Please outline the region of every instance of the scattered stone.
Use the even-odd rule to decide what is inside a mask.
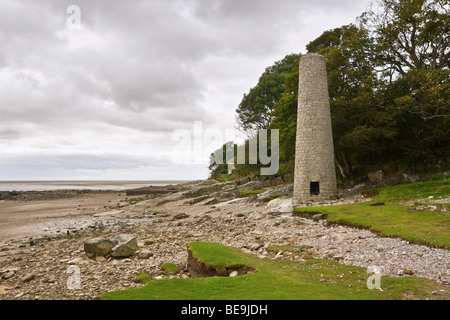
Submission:
[[[153,256],[153,253],[147,250],[141,250],[138,254],[138,258],[141,259],[148,259]]]
[[[292,213],[294,208],[293,207],[292,202],[290,198],[279,198],[272,200],[267,204],[268,212],[271,213],[277,212],[282,213]]]
[[[5,280],[7,280],[13,277],[14,277],[15,273],[13,271],[9,271],[5,273],[4,273],[2,277]]]
[[[35,274],[34,273],[30,273],[28,274],[21,279],[23,283],[24,282],[28,282],[34,279],[35,278]]]
[[[414,276],[430,278],[444,285],[450,282],[450,275],[445,272],[450,264],[450,257],[447,250],[411,244],[399,239],[383,238],[369,231],[337,226],[328,226],[306,219],[278,212],[274,214],[267,213],[269,201],[261,200],[259,196],[211,206],[207,206],[202,202],[186,207],[185,198],[175,194],[169,198],[165,195],[146,199],[133,205],[132,210],[123,207],[124,214],[87,219],[75,238],[65,239],[65,232],[74,226],[58,224],[50,228],[42,239],[46,240],[50,232],[63,231],[50,242],[35,238],[36,245],[29,247],[30,238],[19,239],[14,243],[4,244],[11,248],[6,260],[0,261],[0,285],[12,287],[1,290],[1,299],[32,299],[37,296],[41,299],[93,299],[102,293],[125,289],[124,282],[131,287],[140,286],[133,282],[138,272],[145,272],[155,279],[180,278],[190,278],[195,276],[187,272],[185,243],[197,241],[207,241],[219,243],[251,252],[261,258],[274,258],[275,254],[261,249],[265,247],[287,245],[286,249],[281,250],[276,258],[296,261],[309,259],[304,255],[306,251],[314,257],[335,259],[346,265],[352,265],[366,268],[371,265],[385,266],[387,276],[397,275],[398,270],[402,276],[410,274],[405,267],[414,266]],[[136,258],[118,260],[108,257],[118,242],[113,236],[122,233],[132,233],[142,235],[141,250],[135,252]],[[104,235],[101,239],[112,242],[111,252],[105,255],[91,255],[96,261],[86,259],[84,255],[90,255],[79,246],[98,236],[100,231]],[[82,286],[81,292],[66,290],[67,268],[71,263],[84,263],[89,263],[89,268],[81,266]],[[177,274],[161,273],[161,265],[169,260],[181,269]],[[281,188],[268,189],[267,199],[286,201],[291,199],[279,197]],[[362,197],[356,195],[329,204],[360,202]],[[21,282],[22,276],[34,272],[39,281]],[[187,215],[180,227],[170,219],[179,214]],[[442,203],[449,203],[448,198],[433,203],[440,211]],[[290,251],[289,246],[309,248],[304,251]],[[13,277],[5,281],[2,276],[11,271],[15,272]],[[141,255],[153,254],[151,260],[141,260]],[[203,182],[197,182],[196,188],[208,186]],[[426,204],[423,210],[433,210]],[[237,218],[237,214],[247,218]],[[257,201],[250,202],[255,197]],[[23,248],[16,250],[23,244]]]
[[[190,218],[189,217],[187,214],[183,213],[182,213],[180,214],[175,215],[172,219],[172,221],[178,220]]]
[[[78,265],[85,264],[86,262],[83,258],[79,257],[74,259],[73,259],[67,262],[68,264],[73,265]]]
[[[254,243],[254,244],[250,246],[250,250],[255,251],[259,250],[262,246],[263,248],[263,244],[258,243]]]
[[[230,273],[229,276],[230,277],[234,277],[238,276],[238,271],[234,271]]]
[[[93,238],[95,239],[90,239],[84,242],[84,250],[88,256],[92,258],[98,255],[101,256],[105,256],[111,253],[111,251],[116,245],[118,243],[107,239],[99,238]]]
[[[138,250],[138,246],[136,237],[130,235],[122,234],[114,237],[112,240],[118,244],[113,248],[112,249],[111,256],[117,258],[123,258],[128,257],[134,255],[137,250]]]
[[[317,222],[321,220],[323,218],[323,214],[317,214],[313,216],[312,215],[312,220]]]

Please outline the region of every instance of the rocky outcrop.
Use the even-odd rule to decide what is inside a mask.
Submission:
[[[246,191],[259,190],[263,188],[263,183],[259,181],[251,181],[238,187],[239,191]]]

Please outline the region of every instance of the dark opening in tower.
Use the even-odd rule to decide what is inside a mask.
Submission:
[[[320,195],[320,183],[318,182],[310,182],[310,195]]]

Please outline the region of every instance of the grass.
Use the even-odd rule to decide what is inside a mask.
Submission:
[[[177,274],[180,270],[177,266],[172,263],[164,263],[161,268],[165,271],[170,273]]]
[[[267,190],[263,190],[263,189],[261,190],[248,190],[240,191],[240,197],[250,197],[258,195],[263,193]]]
[[[138,288],[101,294],[100,298],[107,300],[275,300],[347,300],[424,299],[431,297],[430,293],[442,289],[440,285],[425,279],[414,277],[391,278],[383,276],[380,281],[383,292],[376,290],[368,290],[367,285],[367,280],[369,276],[366,269],[362,268],[342,265],[330,260],[308,260],[302,263],[292,261],[261,259],[253,255],[245,253],[233,248],[211,243],[196,242],[188,245],[196,257],[208,264],[224,267],[232,265],[248,265],[257,269],[256,273],[235,277],[219,277],[188,279],[175,279],[154,280]]]
[[[450,208],[449,204],[437,205],[439,209],[435,211],[414,209],[421,204],[429,204],[429,197],[436,199],[450,197],[450,188],[447,177],[413,184],[402,185],[371,190],[375,195],[370,202],[340,205],[325,207],[295,208],[296,212],[319,212],[327,214],[327,221],[339,224],[366,228],[385,236],[398,237],[414,243],[450,249]],[[370,205],[376,202],[385,202],[384,206],[371,207]]]
[[[140,283],[145,284],[151,281],[152,279],[151,275],[150,275],[146,273],[139,273],[137,277],[136,277],[134,281],[137,283]]]
[[[372,199],[377,201],[392,202],[401,202],[411,200],[424,199],[431,196],[435,199],[442,197],[450,197],[450,182],[448,176],[441,176],[441,177],[430,180],[412,184],[407,184],[390,187],[371,189],[380,193]]]

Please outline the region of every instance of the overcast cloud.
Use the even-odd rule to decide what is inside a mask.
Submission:
[[[121,180],[201,179],[207,176],[207,156],[204,164],[178,165],[171,162],[171,154],[176,142],[171,141],[171,133],[178,129],[193,129],[195,121],[203,121],[203,129],[234,129],[235,110],[243,96],[255,84],[266,67],[288,54],[305,52],[305,45],[327,30],[351,23],[367,8],[371,0],[314,0],[151,0],[121,1],[75,0],[65,1],[43,0],[0,0],[0,180],[66,179]],[[78,5],[81,10],[81,30],[72,30],[66,26],[68,5]],[[212,153],[214,149],[204,151],[205,155]]]

